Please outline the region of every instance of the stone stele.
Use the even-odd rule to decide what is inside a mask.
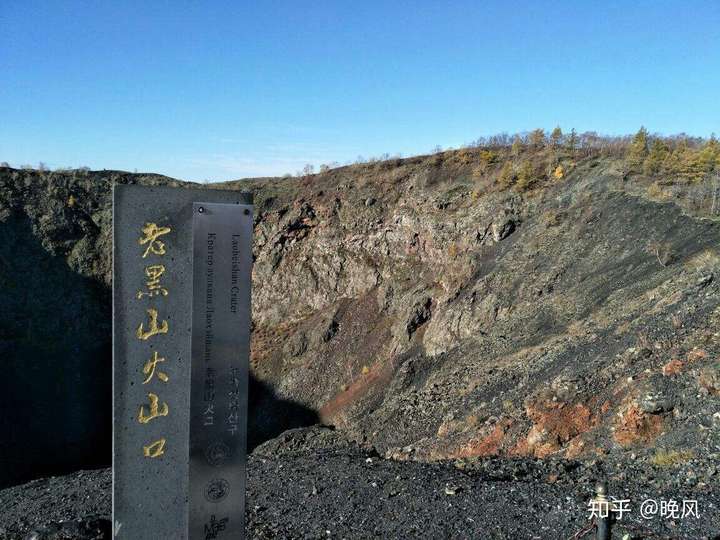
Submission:
[[[244,538],[245,469],[253,215],[251,194],[234,191],[117,185],[114,190],[113,329],[113,536],[130,540]]]

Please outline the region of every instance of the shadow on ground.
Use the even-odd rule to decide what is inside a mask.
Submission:
[[[252,451],[255,447],[289,429],[308,426],[319,423],[319,417],[317,412],[296,402],[278,398],[273,389],[268,385],[256,378],[251,373],[249,383],[249,405],[248,434],[248,452]]]

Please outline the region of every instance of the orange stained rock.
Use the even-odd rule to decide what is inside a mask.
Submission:
[[[696,348],[687,353],[687,362],[693,362],[698,360],[705,359],[709,354],[703,349]]]
[[[684,362],[678,359],[673,359],[662,367],[662,371],[663,375],[668,376],[676,375],[681,372],[685,364]]]
[[[452,453],[451,457],[456,458],[464,458],[499,454],[502,448],[507,432],[514,422],[510,419],[505,419],[498,422],[493,428],[489,435],[476,437],[460,447],[456,452]]]
[[[650,414],[644,413],[636,404],[632,404],[621,416],[615,426],[614,438],[617,443],[623,446],[627,446],[649,444],[662,432],[664,420],[661,415]]]

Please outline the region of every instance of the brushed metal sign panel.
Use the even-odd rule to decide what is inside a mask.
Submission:
[[[252,207],[247,205],[195,203],[193,207],[193,290],[191,410],[190,421],[190,540],[205,540],[219,538],[245,539],[245,486],[248,367],[250,335],[250,291],[252,256]]]

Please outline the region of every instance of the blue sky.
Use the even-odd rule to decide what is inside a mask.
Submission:
[[[437,145],[457,147],[482,135],[556,126],[618,135],[636,131],[642,123],[651,131],[707,136],[720,130],[720,2],[716,0],[662,1],[412,1],[146,1],[0,0],[0,160],[15,165],[45,163],[51,167],[76,166],[156,172],[196,181],[294,173],[307,163],[343,162],[386,153],[424,154]]]

